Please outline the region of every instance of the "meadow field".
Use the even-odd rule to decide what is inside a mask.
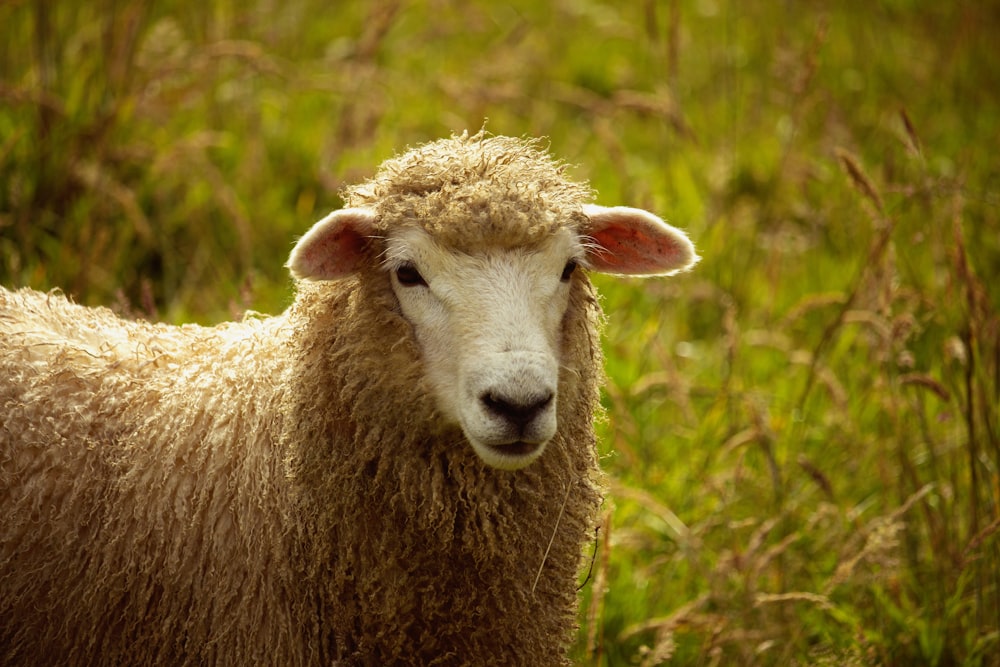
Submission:
[[[278,312],[290,302],[291,283],[283,266],[295,237],[340,203],[339,189],[367,177],[381,160],[416,144],[464,130],[546,137],[552,152],[593,185],[598,203],[646,207],[690,233],[703,259],[692,272],[671,279],[640,281],[595,276],[608,315],[606,417],[599,426],[609,491],[589,573],[581,573],[580,633],[573,654],[580,665],[1000,665],[1000,47],[1000,6],[984,1],[551,0],[380,1],[4,0],[0,5],[0,284],[62,290],[81,303],[110,305],[132,317],[212,323],[253,311]]]

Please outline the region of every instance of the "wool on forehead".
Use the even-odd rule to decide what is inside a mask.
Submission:
[[[483,246],[536,244],[560,228],[578,229],[583,221],[582,205],[592,199],[590,187],[567,178],[565,164],[554,159],[539,147],[539,141],[489,135],[481,131],[471,137],[466,134],[422,145],[383,163],[371,180],[345,190],[347,206],[370,208],[376,213],[380,233],[402,226],[417,225],[428,231],[442,244],[467,249]]]

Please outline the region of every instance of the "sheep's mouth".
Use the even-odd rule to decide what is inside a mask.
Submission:
[[[489,445],[489,447],[497,453],[505,456],[524,457],[532,454],[538,450],[542,444],[537,442],[516,441],[508,444],[503,444]]]
[[[519,440],[511,442],[497,442],[491,443],[480,441],[470,440],[474,450],[481,460],[489,466],[498,469],[512,471],[522,469],[530,464],[541,455],[545,448],[547,441],[533,441]]]

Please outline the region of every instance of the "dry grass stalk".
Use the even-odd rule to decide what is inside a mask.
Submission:
[[[906,146],[909,152],[914,156],[922,158],[923,154],[922,144],[917,134],[914,126],[905,108],[901,108],[899,114],[901,120],[905,131],[906,141]]]
[[[790,592],[781,594],[758,594],[755,598],[754,606],[758,607],[769,604],[789,602],[807,602],[813,604],[822,609],[827,610],[832,609],[833,605],[827,596],[808,592]]]
[[[604,637],[602,632],[605,597],[609,588],[609,566],[611,558],[611,544],[610,540],[612,523],[613,509],[609,508],[604,513],[599,522],[599,538],[594,547],[597,552],[596,558],[600,562],[591,587],[591,598],[588,606],[586,620],[586,655],[593,665],[600,665],[604,650]]]
[[[838,586],[854,578],[857,566],[862,562],[891,567],[897,566],[897,560],[894,554],[899,546],[899,534],[905,530],[905,524],[901,519],[913,506],[933,490],[934,484],[929,483],[908,497],[901,505],[888,515],[872,520],[862,534],[864,542],[859,550],[838,565],[833,575],[824,588],[824,595],[828,595]]]
[[[880,214],[884,213],[884,203],[878,190],[863,168],[855,155],[844,148],[838,147],[834,151],[838,160],[856,189],[872,203]]]

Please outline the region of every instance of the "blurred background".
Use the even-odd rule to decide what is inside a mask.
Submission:
[[[589,574],[581,574],[583,597],[575,656],[580,665],[1000,664],[1000,48],[1000,6],[981,1],[851,0],[836,3],[705,0],[483,0],[406,2],[7,0],[0,1],[0,282],[7,286],[58,287],[81,303],[110,305],[128,317],[213,323],[253,310],[277,313],[290,302],[291,282],[282,266],[296,236],[340,203],[339,189],[370,176],[378,162],[410,146],[465,130],[547,137],[552,153],[573,165],[573,176],[593,183],[599,204],[647,207],[690,234],[704,259],[692,273],[665,280],[595,279],[604,295],[608,373],[601,450],[610,488]]]

